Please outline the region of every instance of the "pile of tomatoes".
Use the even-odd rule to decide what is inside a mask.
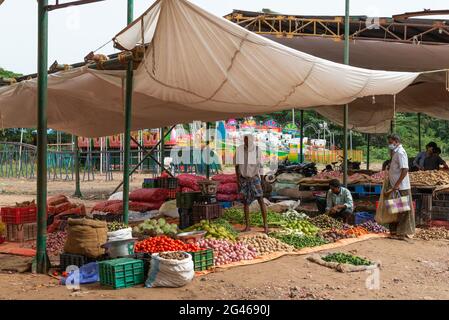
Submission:
[[[136,243],[135,248],[135,252],[156,253],[160,252],[175,251],[195,252],[201,250],[197,245],[185,243],[179,240],[175,240],[164,235],[162,236],[153,237],[142,240]]]

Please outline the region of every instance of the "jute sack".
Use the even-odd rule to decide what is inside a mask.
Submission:
[[[68,222],[67,239],[63,250],[67,253],[83,255],[93,258],[101,256],[105,251],[105,249],[100,247],[103,244],[107,242],[107,224],[105,221],[101,221],[88,219],[70,219],[69,217]]]

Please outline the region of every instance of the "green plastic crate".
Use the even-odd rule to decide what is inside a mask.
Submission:
[[[201,192],[178,192],[176,195],[176,204],[178,208],[185,209],[191,209],[196,201],[197,201],[201,194]]]
[[[213,267],[214,265],[214,254],[212,249],[206,249],[201,251],[193,252],[188,252],[192,257],[192,259],[194,263],[194,270],[197,271],[202,271],[207,270]]]
[[[99,265],[99,269],[100,281],[101,285],[112,287],[115,289],[126,288],[144,283],[144,265],[142,260],[135,259],[129,258],[121,258],[100,262]]]

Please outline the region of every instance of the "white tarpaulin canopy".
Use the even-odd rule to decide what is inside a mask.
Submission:
[[[396,94],[411,84],[420,73],[379,71],[352,67],[336,63],[294,50],[255,34],[224,19],[211,14],[185,0],[159,0],[130,26],[113,38],[117,46],[129,50],[141,44],[148,44],[143,61],[134,74],[133,129],[160,127],[197,120],[210,121],[266,113],[294,108],[306,108],[315,106],[342,105],[361,97]],[[93,137],[123,132],[124,125],[123,98],[123,72],[92,71],[85,67],[49,76],[48,127],[82,136]],[[36,127],[36,80],[30,80],[0,89],[0,118],[3,127]],[[367,112],[373,106],[367,104]],[[335,107],[340,112],[343,108]]]

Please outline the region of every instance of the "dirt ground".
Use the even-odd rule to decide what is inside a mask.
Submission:
[[[87,207],[91,207],[95,203],[103,199],[107,199],[113,190],[118,186],[122,179],[122,174],[115,173],[111,181],[106,181],[105,176],[95,175],[95,180],[87,181],[81,181],[81,185],[82,199],[74,198],[73,195],[75,191],[75,181],[48,181],[48,195],[63,194],[69,197],[71,202],[78,202],[82,201]],[[12,179],[0,178],[0,206],[9,205],[14,205],[15,202],[28,201],[36,198],[36,180],[16,179]],[[150,176],[147,174],[134,174],[130,182],[130,186],[131,190],[140,188],[144,179]]]
[[[412,243],[388,239],[376,239],[353,244],[337,250],[357,254],[381,262],[382,267],[379,273],[379,289],[368,290],[366,286],[367,279],[375,275],[364,272],[342,273],[309,262],[305,256],[286,256],[273,261],[255,265],[239,267],[195,278],[192,283],[184,287],[174,289],[137,287],[119,290],[112,290],[102,287],[98,284],[82,286],[81,291],[73,291],[59,285],[57,280],[48,276],[12,273],[0,274],[0,299],[146,299],[237,299],[241,300],[256,299],[425,299],[449,299],[449,260],[448,241],[428,241],[416,240]]]
[[[234,268],[195,278],[192,283],[182,288],[175,289],[155,288],[151,289],[140,287],[118,290],[110,290],[97,284],[82,286],[81,291],[74,292],[58,284],[58,280],[48,276],[25,273],[0,273],[0,299],[228,299],[449,299],[449,258],[448,241],[429,241],[416,240],[412,243],[388,239],[378,239],[356,243],[337,250],[354,253],[382,263],[382,267],[379,273],[379,289],[367,289],[366,282],[377,275],[363,272],[351,273],[342,273],[309,262],[305,256],[286,256],[273,261],[255,265]],[[36,192],[35,181],[0,179],[0,206],[11,205],[16,202],[34,199]],[[120,175],[115,175],[113,181],[106,181],[97,175],[96,180],[82,183],[83,201],[88,207],[100,199],[105,199],[120,181]],[[72,196],[74,190],[74,182],[54,182],[50,181],[48,185],[48,195],[61,193]],[[138,188],[143,181],[144,175],[134,175],[131,188]],[[10,261],[10,256],[0,255],[0,263]],[[75,203],[78,199],[71,198]]]

